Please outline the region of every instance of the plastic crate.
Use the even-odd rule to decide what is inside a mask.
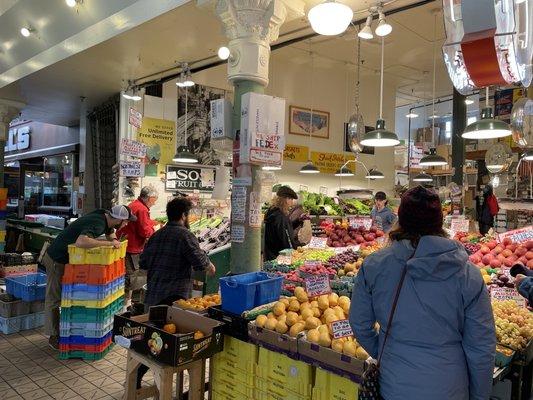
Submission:
[[[63,360],[68,359],[77,358],[89,361],[99,360],[105,357],[114,345],[112,342],[109,346],[102,351],[98,352],[91,352],[78,350],[66,351],[60,351],[59,358]]]
[[[264,272],[253,272],[234,276],[221,277],[219,282],[222,300],[222,309],[236,314],[240,314],[244,311],[249,310],[261,305],[272,302],[279,299],[283,277],[269,274]]]
[[[126,257],[127,241],[122,241],[120,248],[116,249],[111,246],[104,246],[88,249],[79,248],[74,245],[68,245],[69,259],[69,264],[90,264],[109,265],[120,259]]]
[[[18,332],[24,330],[34,329],[44,325],[44,312],[40,312],[42,313],[30,314],[8,318],[0,317],[0,332],[6,334],[10,334]]]
[[[100,309],[96,308],[77,307],[66,307],[61,309],[60,320],[61,322],[84,323],[98,322],[107,320],[113,318],[114,314],[118,313],[122,310],[124,303],[124,299],[121,297],[108,306]]]
[[[0,266],[0,277],[4,277],[17,276],[29,274],[38,272],[38,264],[24,264],[22,265],[14,265]]]
[[[237,385],[232,382],[224,381],[218,374],[213,377],[212,385],[217,391],[219,393],[234,399],[251,399],[254,397],[254,393],[255,389],[253,383],[252,385],[248,385],[241,383]]]
[[[0,188],[0,200],[7,200],[8,190],[7,188]]]
[[[65,331],[75,331],[73,330],[80,331],[95,331],[102,330],[112,324],[114,319],[114,315],[113,315],[105,319],[96,321],[88,322],[72,322],[67,320],[61,319],[60,322],[60,330]]]
[[[116,300],[124,296],[124,287],[115,293],[101,300],[87,300],[65,299],[61,300],[61,308],[71,307],[75,307],[96,308],[100,309],[104,308],[108,306]]]
[[[9,277],[5,278],[6,284],[6,291],[13,296],[29,302],[37,300],[42,300],[45,298],[46,284],[46,274],[40,273],[36,273],[34,274],[30,274],[14,277]]]
[[[256,345],[239,340],[230,336],[224,336],[224,350],[220,354],[225,358],[231,361],[244,364],[257,364],[258,360],[258,353],[259,349]]]
[[[268,391],[262,391],[256,388],[254,395],[254,400],[311,400],[311,396],[305,395],[300,395],[296,393],[290,391],[286,391],[282,394],[277,393]]]
[[[348,379],[327,371],[317,368],[315,375],[315,382],[312,394],[312,400],[328,400],[332,399],[345,400],[358,400],[358,391],[359,385],[356,383]]]
[[[243,385],[254,386],[255,384],[255,364],[250,365],[246,363],[238,364],[222,357],[213,357],[210,371],[213,375],[214,378],[236,385],[245,384]],[[220,355],[224,353],[216,353]]]
[[[59,345],[60,351],[72,351],[76,350],[96,353],[101,352],[107,348],[112,342],[112,332],[110,332],[101,338],[87,338],[83,336],[78,336],[60,337]]]
[[[88,264],[75,264],[77,265],[69,264],[65,265],[65,271],[62,280],[62,284],[79,284],[100,285],[107,284],[125,275],[125,260],[122,258],[108,265]]]
[[[22,301],[22,300],[14,298],[13,296],[6,293],[3,294],[0,294],[0,316],[6,318],[10,318],[31,313],[30,312],[30,304],[32,303]]]
[[[70,284],[62,284],[62,299],[69,300],[102,300],[112,295],[121,289],[124,290],[125,277],[121,277],[105,285]]]
[[[113,320],[111,320],[111,323],[101,328],[96,329],[92,329],[84,327],[82,328],[74,327],[70,325],[67,327],[62,328],[60,323],[60,336],[63,337],[78,336],[82,336],[86,338],[100,338],[105,336],[111,332],[113,328]]]
[[[6,231],[4,230],[0,230],[0,242],[4,242],[5,240],[6,235]]]

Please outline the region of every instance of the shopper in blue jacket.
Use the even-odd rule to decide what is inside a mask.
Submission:
[[[533,276],[518,275],[515,280],[515,284],[518,291],[523,297],[527,299],[531,307],[533,304]]]
[[[382,397],[386,400],[488,400],[491,392],[496,340],[493,316],[489,296],[481,275],[476,267],[468,262],[467,254],[461,245],[447,238],[442,226],[443,218],[439,197],[435,192],[419,186],[410,190],[403,196],[399,211],[399,227],[390,233],[391,245],[366,258],[356,278],[350,313],[350,322],[357,340],[375,360],[381,348],[393,300],[404,266],[407,271],[380,366],[380,388]],[[379,334],[373,327],[379,322]]]

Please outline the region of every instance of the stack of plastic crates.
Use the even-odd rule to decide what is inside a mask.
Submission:
[[[108,246],[91,249],[83,249],[73,246],[69,246],[69,259],[70,263],[66,265],[62,283],[62,293],[60,323],[60,359],[79,358],[90,360],[101,359],[108,353],[112,345],[113,316],[122,311],[124,298],[125,257],[127,242],[122,242],[119,250]]]
[[[0,188],[0,252],[5,252],[6,229],[7,203],[7,196],[8,192],[7,188]]]

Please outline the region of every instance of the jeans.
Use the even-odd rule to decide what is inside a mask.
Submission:
[[[61,283],[64,272],[65,265],[55,262],[47,253],[43,256],[42,263],[46,268],[47,278],[47,282],[45,300],[45,333],[46,335],[59,337],[60,307],[61,303]]]

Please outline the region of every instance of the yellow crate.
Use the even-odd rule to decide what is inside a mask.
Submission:
[[[214,369],[222,369],[234,375],[239,374],[246,374],[250,375],[255,376],[257,364],[251,361],[245,362],[239,362],[234,360],[230,358],[225,357],[225,353],[221,352],[214,355],[212,359],[212,364],[211,364]]]
[[[252,386],[254,386],[255,382],[255,365],[251,365],[251,368],[245,369],[235,368],[232,364],[227,365],[224,359],[219,359],[215,362],[214,360],[210,365],[211,369],[214,377],[236,385],[242,384]]]
[[[116,249],[111,246],[104,246],[88,249],[79,248],[74,245],[68,245],[69,259],[69,264],[79,265],[80,264],[88,264],[109,265],[120,259],[125,257],[127,245],[127,241],[122,241],[120,248]]]
[[[359,386],[358,384],[336,374],[316,368],[315,382],[312,394],[312,400],[358,400],[358,390]]]
[[[267,391],[265,392],[257,389],[255,390],[254,399],[257,400],[311,400],[311,396],[301,395],[289,391],[285,391],[285,393],[281,395],[277,393]]]
[[[311,391],[314,367],[306,363],[294,360],[282,354],[270,351],[260,347],[258,364],[256,374],[259,379],[266,381],[276,381],[276,387],[282,386],[286,390],[288,390],[300,395],[310,395]]]
[[[0,242],[4,242],[5,240],[6,235],[6,231],[0,231]]]
[[[259,350],[257,346],[253,344],[247,343],[232,337],[225,335],[224,344],[224,350],[220,353],[226,358],[232,361],[238,362],[239,364],[253,362],[251,363],[257,364],[258,358],[258,354]]]
[[[65,308],[77,306],[81,307],[92,308],[98,308],[98,309],[106,307],[116,300],[123,296],[125,292],[123,287],[115,293],[109,296],[102,300],[83,300],[61,299],[61,307]]]
[[[237,385],[233,383],[223,380],[219,378],[215,375],[212,381],[212,385],[216,390],[219,394],[228,396],[233,399],[251,399],[254,397],[254,393],[255,389],[253,385],[249,385],[241,384]]]
[[[227,394],[217,392],[215,388],[212,392],[212,396],[211,399],[214,400],[235,400],[235,399]]]
[[[7,200],[8,190],[7,188],[0,188],[0,200]]]
[[[127,245],[128,241],[126,240],[121,242],[121,245],[118,252],[118,256],[116,260],[113,261],[118,261],[118,259],[127,257],[126,256]]]

